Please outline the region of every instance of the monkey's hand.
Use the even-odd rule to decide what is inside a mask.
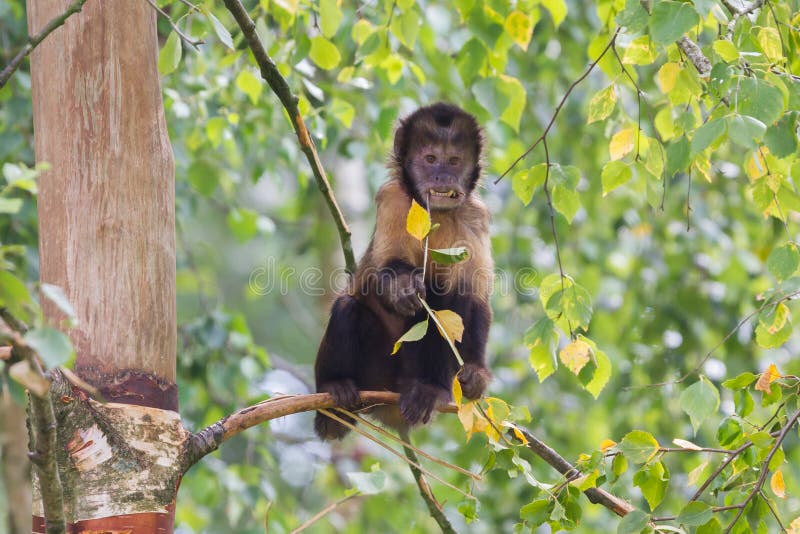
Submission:
[[[409,390],[401,395],[400,402],[400,410],[403,417],[412,425],[420,423],[427,423],[430,419],[431,415],[436,408],[445,404],[450,400],[450,393],[445,389],[440,386],[415,381]]]
[[[463,395],[467,398],[472,399],[477,399],[481,397],[492,377],[488,369],[478,364],[472,363],[466,363],[457,376],[461,386]]]
[[[340,407],[347,409],[352,409],[360,406],[360,399],[359,390],[352,379],[344,379],[340,380],[330,381],[320,385],[318,389],[320,393],[325,392],[331,394],[336,404]]]
[[[418,295],[424,298],[426,294],[422,273],[405,272],[396,274],[390,288],[388,299],[389,306],[395,312],[400,315],[408,317],[415,315],[417,311],[421,309],[422,305],[418,297]]]

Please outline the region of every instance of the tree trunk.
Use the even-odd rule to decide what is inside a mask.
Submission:
[[[172,532],[175,494],[180,477],[177,452],[186,435],[177,414],[177,390],[175,382],[176,326],[173,157],[165,123],[157,65],[156,13],[145,1],[89,0],[81,12],[71,17],[31,53],[31,66],[36,160],[52,165],[39,181],[40,280],[63,288],[78,314],[78,323],[68,331],[78,353],[74,371],[99,390],[107,403],[94,402],[69,384],[55,384],[51,393],[58,423],[57,459],[62,483],[67,528],[135,532]],[[69,0],[32,0],[28,2],[28,30],[32,35],[67,8]],[[42,507],[39,491],[34,492],[34,532],[43,532]],[[51,323],[62,326],[63,314],[44,298],[45,315]]]

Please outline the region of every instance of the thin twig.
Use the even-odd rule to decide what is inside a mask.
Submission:
[[[62,14],[51,19],[43,29],[34,36],[30,36],[27,43],[3,70],[0,74],[0,89],[3,88],[24,59],[51,33],[56,29],[64,24],[69,17],[76,13],[80,12],[86,0],[74,0]]]
[[[355,432],[372,441],[389,452],[418,469],[423,473],[449,488],[457,492],[466,498],[475,499],[475,497],[452,484],[444,480],[420,465],[418,461],[412,461],[374,436],[366,432],[350,422],[338,416],[330,410],[326,409],[320,409],[319,412],[342,424]]]
[[[182,40],[196,50],[200,44],[205,44],[204,39],[193,39],[181,31],[180,29],[170,16],[151,0],[146,0],[149,5],[158,13],[167,20],[171,27]]]
[[[298,527],[292,530],[289,534],[298,534],[318,521],[339,506],[355,497],[360,496],[359,494],[350,494],[330,504],[321,510]]]
[[[772,459],[779,449],[789,432],[800,417],[800,408],[789,419],[777,437],[773,446],[768,454],[762,462],[762,471],[754,487],[740,505],[740,507],[735,517],[727,527],[724,533],[727,534],[731,531],[743,514],[745,509],[755,496],[760,493],[765,483],[770,470],[769,465]]]
[[[399,438],[398,437],[356,413],[340,408],[336,408],[336,410],[356,419],[363,425],[367,427],[389,439],[396,441],[405,447],[411,448],[414,452],[433,462],[460,473],[477,481],[483,480],[481,476],[461,467],[436,457],[413,445],[409,441],[401,431]]]
[[[587,77],[592,71],[613,45],[621,29],[617,28],[609,42],[594,61],[590,64],[586,71],[570,85],[562,98],[544,131],[524,153],[514,160],[511,164],[494,182],[495,185],[506,176],[515,166],[532,152],[540,143],[544,141],[548,134],[567,99],[575,87]]]
[[[298,106],[298,99],[292,92],[288,84],[267,52],[255,30],[256,26],[240,0],[223,0],[226,6],[238,24],[260,69],[261,75],[281,102],[289,116],[303,152],[310,165],[318,187],[325,200],[337,226],[345,261],[345,269],[351,273],[355,272],[356,264],[351,241],[351,233],[332,191],[331,186],[320,160],[315,145],[300,113]]]
[[[414,466],[421,464],[412,448],[404,445],[403,449],[413,476],[419,488],[421,497],[425,502],[431,516],[436,522],[444,534],[455,534],[455,530],[443,512],[441,504],[436,499],[421,470]],[[406,442],[410,442],[410,437],[407,429],[401,429],[399,432],[401,438]]]

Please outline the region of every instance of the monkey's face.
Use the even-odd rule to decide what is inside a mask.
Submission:
[[[447,210],[456,208],[462,205],[473,186],[474,172],[476,164],[475,157],[469,150],[462,146],[451,144],[421,144],[413,150],[407,163],[406,170],[412,179],[418,196],[433,210]]]

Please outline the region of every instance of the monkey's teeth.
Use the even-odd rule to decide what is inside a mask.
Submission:
[[[432,189],[428,191],[431,195],[440,197],[457,198],[459,195],[459,193],[453,190],[451,190],[444,192],[437,191],[433,189]]]

